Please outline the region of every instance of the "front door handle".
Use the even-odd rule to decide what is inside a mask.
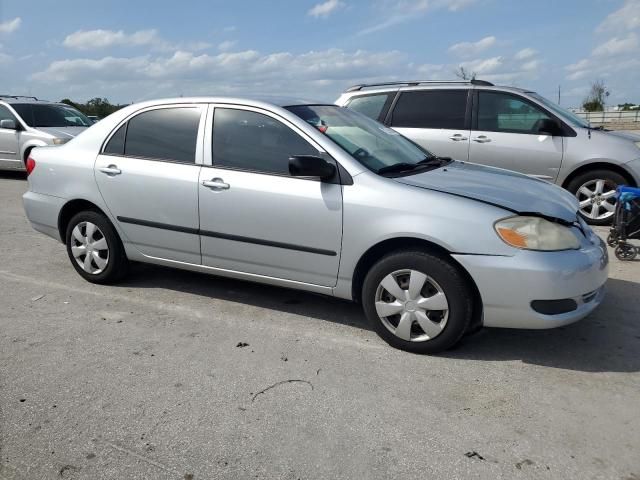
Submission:
[[[120,169],[116,166],[118,165],[111,164],[110,166],[98,168],[100,169],[98,170],[110,176],[120,175],[122,173]]]
[[[230,188],[229,184],[224,182],[223,179],[219,178],[214,178],[210,180],[206,180],[202,181],[202,185],[213,190],[226,190]]]
[[[479,143],[486,143],[491,142],[491,139],[484,135],[481,135],[477,137],[472,140],[476,142]]]
[[[454,141],[464,141],[468,140],[468,137],[466,137],[461,134],[455,134],[450,137],[449,138]]]

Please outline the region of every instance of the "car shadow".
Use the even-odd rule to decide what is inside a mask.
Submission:
[[[485,362],[514,361],[554,368],[585,372],[640,372],[640,298],[637,293],[640,289],[639,283],[624,280],[610,279],[607,285],[608,292],[604,302],[595,312],[581,321],[568,326],[547,330],[529,330],[486,328],[466,338],[452,350],[439,354],[440,357]],[[131,276],[119,286],[131,288],[163,288],[206,297],[245,304],[367,330],[371,329],[359,305],[339,299],[311,293],[145,264],[135,264]]]
[[[17,171],[9,170],[0,170],[0,179],[15,180],[26,180],[27,178],[27,174],[25,171],[21,171],[15,170]]]

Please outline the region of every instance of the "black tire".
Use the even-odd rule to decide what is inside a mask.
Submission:
[[[576,196],[580,187],[591,181],[602,179],[609,184],[617,185],[624,185],[628,183],[624,177],[618,173],[610,170],[601,169],[584,172],[572,179],[567,186],[567,190]],[[610,215],[609,217],[602,219],[594,219],[580,213],[583,219],[590,225],[609,225],[613,222],[614,215]]]
[[[627,243],[620,243],[615,249],[614,253],[617,258],[621,261],[631,261],[635,259],[638,253],[638,249],[631,244]]]
[[[93,283],[102,284],[108,284],[115,283],[123,278],[128,273],[129,263],[122,243],[115,229],[109,220],[101,213],[91,210],[87,210],[74,215],[67,226],[65,240],[67,252],[70,260],[76,271],[86,280]],[[98,273],[90,273],[84,270],[78,263],[72,252],[72,237],[74,228],[79,225],[88,222],[97,226],[106,241],[108,249],[108,258],[106,266]]]
[[[472,319],[473,309],[473,292],[464,275],[452,261],[444,257],[421,251],[399,251],[386,256],[373,265],[365,277],[362,290],[362,303],[365,314],[378,335],[393,347],[414,353],[424,354],[441,352],[454,346],[463,336],[468,329]],[[436,282],[441,288],[446,297],[448,305],[448,317],[444,326],[440,333],[430,339],[419,341],[408,341],[398,337],[383,323],[376,310],[376,294],[381,281],[390,273],[403,270],[416,270],[425,274]],[[412,331],[419,328],[415,321],[412,326]]]

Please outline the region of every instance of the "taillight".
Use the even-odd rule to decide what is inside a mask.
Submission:
[[[27,161],[26,162],[26,167],[27,175],[30,175],[35,168],[36,167],[36,163],[34,159],[32,157],[28,157]]]

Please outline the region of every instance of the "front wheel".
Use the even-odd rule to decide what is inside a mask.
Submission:
[[[608,170],[594,170],[580,174],[572,180],[566,188],[575,195],[579,203],[579,212],[586,222],[592,225],[607,225],[611,223],[615,214],[616,197],[615,199],[617,186],[627,184],[626,179],[621,175],[615,172]]]
[[[366,315],[379,336],[392,346],[415,353],[436,353],[450,348],[460,340],[470,324],[473,308],[473,294],[465,277],[451,261],[442,257],[419,251],[407,251],[390,254],[382,259],[371,268],[365,278],[362,291],[362,303]]]
[[[102,214],[95,211],[84,211],[75,215],[68,224],[66,232],[66,244],[68,255],[75,270],[84,278],[93,283],[104,284],[113,283],[124,277],[128,270],[128,261],[124,249],[116,231],[107,218]]]

